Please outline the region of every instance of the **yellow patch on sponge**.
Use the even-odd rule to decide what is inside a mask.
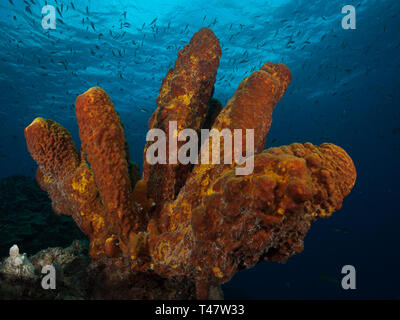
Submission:
[[[221,278],[223,277],[223,273],[221,271],[219,267],[215,266],[214,268],[213,266],[213,272],[216,277]]]
[[[73,178],[71,187],[72,185],[73,190],[77,191],[82,194],[86,192],[89,181],[84,174],[81,174],[80,178],[76,179],[77,178]]]

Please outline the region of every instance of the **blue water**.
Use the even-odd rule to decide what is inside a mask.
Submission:
[[[305,252],[291,258],[286,264],[262,263],[250,270],[239,272],[232,281],[224,285],[225,298],[277,299],[357,299],[400,299],[399,203],[400,108],[400,2],[394,0],[322,1],[291,0],[263,1],[173,1],[50,0],[46,2],[58,8],[56,30],[44,30],[41,25],[43,0],[0,0],[0,178],[16,173],[33,176],[37,167],[28,153],[22,131],[38,115],[61,123],[71,132],[78,146],[79,142],[74,106],[75,97],[93,86],[100,86],[106,90],[125,124],[132,160],[141,165],[148,120],[156,106],[155,102],[162,79],[175,60],[178,50],[187,44],[194,32],[204,26],[209,26],[219,39],[223,50],[214,94],[224,105],[233,94],[242,79],[267,61],[284,62],[292,70],[293,80],[284,97],[275,110],[267,147],[307,141],[317,144],[331,142],[341,146],[350,154],[357,168],[358,178],[352,193],[346,198],[342,209],[330,218],[314,223],[305,240]],[[340,287],[341,267],[350,264],[357,269],[357,289],[345,291]],[[348,4],[356,6],[357,30],[342,30],[342,7]]]

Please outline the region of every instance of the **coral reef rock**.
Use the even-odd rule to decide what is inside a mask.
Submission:
[[[88,246],[86,242],[74,241],[71,246],[64,248],[58,247],[45,249],[30,257],[31,264],[26,256],[20,255],[17,247],[13,246],[9,256],[0,266],[0,299],[27,299],[66,300],[113,299],[125,300],[130,299],[192,299],[196,297],[195,284],[193,280],[182,277],[165,279],[153,273],[136,273],[131,271],[129,266],[116,263],[111,260],[103,261],[99,259],[91,261],[88,252]],[[56,270],[56,285],[54,289],[44,289],[41,282],[45,274],[42,273],[43,268],[50,265]],[[213,286],[211,298],[216,299],[222,299],[222,292],[218,286]],[[30,266],[23,272],[22,266]]]
[[[16,249],[13,249],[12,256],[10,251],[10,257],[5,260],[0,270],[0,299],[83,299],[87,298],[87,271],[90,260],[87,254],[87,246],[84,242],[74,241],[70,247],[63,249],[58,247],[45,249],[40,251],[28,259],[25,255],[25,260],[29,268],[29,277],[23,277],[10,273],[10,259],[18,257]],[[56,271],[56,290],[46,289],[42,288],[42,279],[44,275],[42,272],[44,266],[53,266]],[[30,259],[31,262],[27,263]]]
[[[194,34],[189,44],[179,51],[174,68],[170,69],[162,83],[157,102],[157,107],[149,122],[149,129],[161,129],[169,135],[169,122],[177,121],[177,133],[189,127],[197,132],[205,127],[219,130],[254,129],[254,172],[248,175],[239,176],[234,173],[240,163],[222,164],[150,164],[145,158],[142,178],[138,182],[137,167],[130,160],[122,122],[106,92],[98,87],[91,88],[76,98],[76,113],[82,150],[77,151],[69,132],[58,123],[38,117],[24,130],[28,149],[39,166],[36,177],[41,188],[49,193],[55,213],[71,215],[90,241],[90,256],[98,266],[124,274],[125,280],[135,283],[156,277],[163,283],[184,281],[195,284],[197,299],[208,299],[218,295],[218,285],[228,281],[241,269],[252,267],[261,260],[282,262],[303,250],[303,240],[312,222],[318,218],[328,217],[342,206],[343,198],[349,194],[356,181],[356,170],[351,159],[343,149],[328,142],[316,147],[310,143],[289,145],[264,150],[274,108],[281,99],[290,83],[292,74],[286,65],[268,62],[243,80],[232,97],[223,109],[212,98],[221,51],[218,39],[210,29],[204,28]],[[118,288],[112,272],[96,285]],[[219,155],[233,154],[234,150],[224,144]],[[148,141],[145,151],[153,144]],[[244,133],[243,144],[247,141]]]
[[[9,256],[0,266],[0,273],[3,273],[7,277],[12,278],[31,279],[35,278],[35,270],[33,265],[27,257],[26,253],[20,255],[19,249],[17,245],[13,245],[9,251]]]

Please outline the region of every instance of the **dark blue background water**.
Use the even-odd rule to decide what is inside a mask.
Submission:
[[[343,208],[328,219],[315,222],[305,240],[305,250],[284,264],[262,263],[250,270],[241,272],[224,286],[226,298],[280,299],[337,298],[377,298],[400,299],[399,205],[400,107],[400,2],[394,0],[336,1],[279,0],[275,1],[141,1],[71,0],[46,1],[59,9],[56,30],[44,30],[41,26],[43,0],[0,0],[0,178],[17,173],[33,176],[36,166],[27,151],[22,131],[37,116],[53,119],[66,127],[79,145],[74,103],[76,96],[93,86],[99,85],[107,91],[127,128],[126,132],[132,159],[141,166],[148,120],[156,106],[155,102],[162,79],[175,60],[177,52],[201,26],[209,26],[220,40],[223,51],[214,95],[224,104],[233,94],[242,79],[266,61],[283,62],[292,70],[293,80],[286,94],[276,109],[267,147],[307,141],[317,144],[331,142],[343,147],[354,160],[358,174],[357,182],[351,194],[345,199]],[[344,291],[340,285],[342,265],[353,264],[357,271],[357,290]],[[341,29],[341,8],[349,3],[357,8],[357,30]]]

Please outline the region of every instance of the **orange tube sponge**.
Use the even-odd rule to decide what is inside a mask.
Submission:
[[[186,217],[186,220],[177,221],[171,217],[170,231],[161,234],[153,249],[153,259],[160,265],[174,265],[170,272],[175,274],[192,272],[198,280],[227,282],[238,270],[251,267],[263,258],[272,261],[284,261],[294,254],[302,251],[304,237],[310,226],[310,222],[319,217],[328,217],[336,210],[340,209],[343,201],[354,185],[356,174],[353,162],[343,149],[331,144],[323,144],[319,147],[307,143],[273,148],[256,155],[254,171],[251,175],[237,176],[234,169],[228,170],[215,179],[205,189],[201,188],[202,180],[186,185],[175,202],[168,208],[172,216]]]
[[[137,252],[137,244],[130,248],[131,238],[136,239],[139,226],[139,207],[134,203],[131,182],[131,174],[128,168],[127,146],[119,117],[106,93],[101,88],[92,88],[77,98],[76,109],[82,145],[82,156],[78,155],[71,137],[67,130],[54,121],[37,118],[25,129],[25,133],[28,149],[39,166],[37,177],[39,185],[48,192],[52,200],[55,212],[72,215],[80,228],[91,239],[91,256],[96,257],[103,254],[110,256],[118,255],[121,250],[129,254]],[[86,160],[86,156],[90,164],[90,169]]]
[[[291,73],[285,65],[266,63],[262,68],[243,80],[232,98],[216,119],[212,128],[220,131],[227,128],[231,130],[252,128],[255,132],[255,169],[267,171],[261,175],[256,172],[247,176],[235,176],[235,164],[200,164],[195,167],[175,201],[166,205],[161,213],[159,223],[161,234],[151,239],[150,252],[155,263],[161,272],[172,274],[193,274],[199,281],[228,281],[240,268],[253,266],[261,257],[267,257],[267,251],[271,260],[277,260],[278,252],[284,252],[283,246],[277,249],[281,241],[291,241],[287,251],[278,258],[283,260],[297,252],[301,251],[303,240],[313,218],[320,216],[328,216],[335,210],[339,209],[343,199],[353,187],[356,175],[354,166],[351,160],[343,150],[333,145],[324,145],[319,149],[309,144],[301,147],[297,144],[281,149],[288,154],[277,159],[269,154],[278,151],[271,149],[267,154],[267,161],[262,161],[263,150],[272,119],[273,109],[282,97],[291,79]],[[317,181],[311,170],[303,164],[308,162],[322,166],[317,175],[320,180],[328,171],[336,175],[327,184]],[[299,167],[302,177],[289,176],[296,173],[287,168],[291,164]],[[277,224],[274,235],[269,229],[263,228],[263,223]],[[282,192],[275,198],[274,194],[277,182],[282,181]],[[343,184],[345,192],[331,193]],[[287,213],[291,210],[297,212],[297,219]],[[270,210],[276,215],[265,215],[265,210]],[[225,150],[221,147],[220,155],[221,159]],[[296,160],[290,150],[296,150]],[[293,199],[301,200],[303,204],[297,204]],[[337,172],[336,167],[342,168],[342,172]],[[343,176],[348,176],[347,180],[343,181]],[[313,149],[309,156],[308,148]],[[281,166],[284,173],[279,172]],[[289,225],[292,233],[287,230]],[[246,137],[244,133],[243,146]]]
[[[55,212],[71,215],[91,241],[91,256],[124,272],[128,270],[165,278],[185,277],[196,283],[198,299],[210,297],[210,287],[230,280],[237,271],[252,266],[262,259],[269,261],[283,261],[303,250],[303,240],[312,222],[318,218],[328,217],[342,206],[343,199],[349,194],[356,180],[356,171],[352,160],[344,150],[332,144],[325,143],[318,147],[310,143],[289,145],[264,150],[274,108],[284,94],[291,80],[292,74],[284,64],[267,63],[242,81],[235,93],[224,108],[215,100],[211,100],[221,51],[218,40],[210,29],[204,28],[194,35],[189,45],[179,52],[175,67],[168,72],[160,90],[156,110],[149,122],[150,129],[161,129],[169,136],[169,121],[177,121],[176,135],[183,129],[190,128],[198,132],[203,128],[232,131],[242,129],[242,146],[247,145],[247,129],[254,130],[254,151],[247,159],[253,160],[253,169],[248,175],[237,175],[237,169],[242,167],[241,161],[221,163],[225,153],[236,154],[238,147],[222,144],[219,152],[220,164],[199,164],[195,165],[143,163],[143,179],[138,181],[138,170],[130,163],[128,148],[120,118],[105,91],[97,87],[90,89],[76,99],[76,111],[82,148],[80,154],[76,150],[70,134],[60,124],[38,117],[24,130],[29,152],[38,164],[37,179],[40,186],[50,194]],[[207,155],[213,154],[204,143],[200,149]]]
[[[267,136],[272,120],[272,114],[276,105],[283,96],[291,80],[292,76],[290,71],[286,65],[280,63],[276,64],[269,62],[263,65],[260,70],[253,72],[250,76],[243,79],[232,98],[230,99],[217,118],[212,128],[218,130],[229,129],[233,131],[235,129],[254,129],[254,140],[255,153],[261,152],[265,147]],[[245,141],[245,134],[242,139]]]
[[[169,70],[162,83],[157,102],[157,108],[149,122],[149,129],[157,128],[162,129],[169,136],[169,121],[176,121],[178,132],[188,127],[197,131],[201,129],[207,114],[209,102],[213,92],[221,51],[218,39],[210,29],[202,27],[192,38],[189,45],[179,51],[174,68]],[[191,168],[191,165],[174,164],[164,165],[160,164],[152,165],[145,161],[143,167],[143,178],[147,182],[148,194],[155,202],[157,212],[166,200],[173,200],[184,183]],[[167,150],[170,148],[169,142],[167,138]],[[179,142],[177,148],[185,142]],[[170,153],[167,151],[167,159]],[[146,145],[145,151],[150,144]]]
[[[45,175],[54,179],[61,179],[77,168],[79,164],[79,157],[69,132],[56,122],[38,117],[25,129],[25,135],[29,152],[42,170]]]
[[[98,87],[93,87],[76,99],[76,112],[83,152],[87,155],[88,161],[94,174],[96,184],[102,201],[108,214],[112,216],[115,225],[114,227],[117,233],[123,235],[127,235],[132,231],[138,230],[139,226],[139,219],[137,215],[133,213],[132,186],[128,166],[129,161],[126,142],[123,128],[119,116],[105,91]]]
[[[66,129],[54,121],[41,118],[36,118],[24,131],[28,148],[32,156],[39,166],[36,177],[41,188],[47,191],[52,199],[53,207],[56,213],[61,214],[61,213],[71,215],[84,233],[88,235],[91,241],[91,250],[92,256],[102,250],[103,241],[108,231],[105,213],[99,200],[97,189],[93,176],[85,160],[81,160],[75,149],[71,136]]]

